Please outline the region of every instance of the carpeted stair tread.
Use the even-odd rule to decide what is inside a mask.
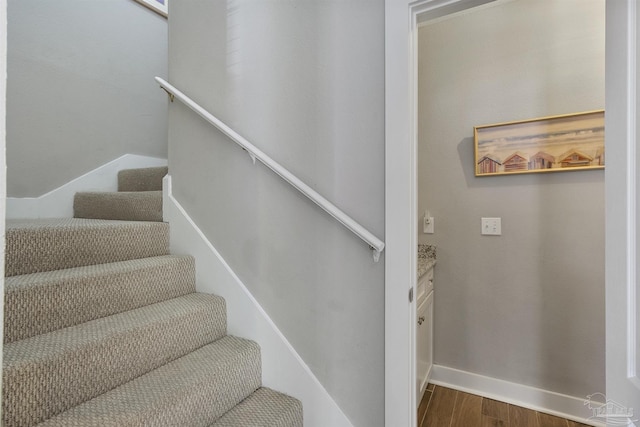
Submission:
[[[209,425],[261,386],[260,350],[256,343],[235,337],[226,336],[187,355],[59,415],[41,424],[40,427],[69,426],[98,427],[179,426],[204,426]]]
[[[302,405],[300,401],[292,397],[267,388],[260,388],[210,426],[213,427],[303,427],[303,414]]]
[[[162,210],[162,191],[137,191],[135,192],[84,192],[76,193],[74,199],[74,218],[80,218],[134,221],[162,221],[163,217]]]
[[[162,167],[143,168],[133,169],[129,169],[123,170],[118,173],[118,191],[124,192],[137,191],[162,191],[162,179],[168,172],[168,166]]]
[[[3,408],[2,413],[5,426],[32,425],[95,397],[222,337],[226,334],[226,311],[224,299],[213,295],[195,293],[155,304],[4,345],[3,396]]]
[[[4,311],[5,319],[4,342],[8,343],[140,307],[195,292],[195,272],[194,259],[189,256],[177,256],[173,255],[139,259],[8,277],[5,281],[5,300]]]
[[[61,219],[7,220],[6,227],[6,253],[5,276],[9,276],[98,264],[165,255],[169,254],[169,224],[159,222],[127,221],[112,221],[104,220],[63,218]]]

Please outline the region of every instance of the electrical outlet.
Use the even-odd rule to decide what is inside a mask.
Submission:
[[[425,234],[434,234],[434,217],[426,216],[426,214],[423,218],[423,230]]]
[[[501,235],[501,218],[481,218],[481,235]]]

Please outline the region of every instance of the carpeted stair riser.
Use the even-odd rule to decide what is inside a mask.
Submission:
[[[158,222],[112,221],[85,219],[54,219],[50,220],[8,220],[6,230],[6,255],[5,276],[9,276],[98,264],[165,255],[169,254],[169,231],[168,224]]]
[[[261,385],[260,349],[256,343],[231,336],[227,336],[217,341],[85,403],[43,423],[40,427],[65,427],[72,426],[95,427],[171,426],[207,426],[241,401]],[[247,427],[249,424],[239,423],[235,427]]]
[[[29,426],[53,416],[95,397],[220,338],[226,334],[225,302],[222,298],[212,295],[196,293],[181,297],[8,344],[4,346],[3,399],[3,417],[5,426]]]
[[[139,192],[86,192],[76,193],[74,199],[74,218],[100,219],[132,221],[162,221],[162,191],[141,191]]]
[[[124,192],[139,191],[162,191],[162,179],[168,172],[168,167],[160,167],[122,170],[118,174],[118,191]]]
[[[232,409],[217,421],[210,426],[213,427],[303,427],[303,416],[302,405],[299,400],[267,388],[260,388],[242,402]]]
[[[4,309],[5,317],[4,342],[8,343],[140,307],[195,292],[195,272],[194,259],[189,256],[162,256],[134,260],[8,277],[5,281],[5,302]]]

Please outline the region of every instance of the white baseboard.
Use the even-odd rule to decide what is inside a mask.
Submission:
[[[117,172],[124,169],[167,166],[167,160],[158,158],[131,154],[126,154],[85,174],[41,196],[34,198],[18,198],[8,197],[6,201],[6,219],[12,219],[23,218],[27,219],[40,218],[60,218],[73,216],[73,199],[76,192],[83,191],[117,191]]]
[[[171,176],[167,175],[163,182],[163,220],[170,223],[170,231],[171,253],[190,254],[196,258],[197,290],[201,292],[214,293],[225,298],[227,305],[228,333],[256,341],[261,346],[264,385],[295,397],[302,401],[303,405],[305,427],[353,427],[353,425],[264,310],[175,198],[172,193]]]
[[[433,365],[431,383],[523,407],[544,413],[557,416],[585,424],[600,427],[604,427],[606,425],[587,418],[592,415],[584,403],[587,396],[579,398],[506,381],[480,375],[439,365]]]

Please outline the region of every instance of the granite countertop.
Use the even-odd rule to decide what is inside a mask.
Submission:
[[[420,244],[418,245],[417,268],[417,277],[419,278],[435,266],[436,262],[436,247],[432,245]]]

